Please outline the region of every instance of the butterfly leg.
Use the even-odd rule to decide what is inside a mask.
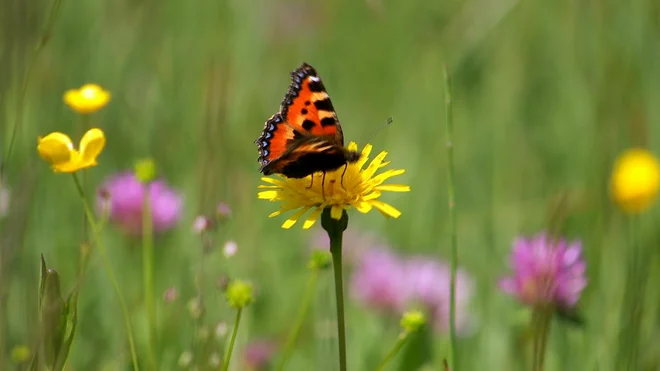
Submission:
[[[346,164],[344,169],[342,173],[340,184],[343,189],[345,189],[344,185],[343,187],[343,182],[344,176],[347,170],[348,164]]]
[[[326,172],[323,172],[322,183],[322,198],[325,202],[325,180]]]
[[[313,185],[314,181],[314,174],[311,174],[311,181],[309,186],[307,187],[306,188],[306,189],[310,189]]]

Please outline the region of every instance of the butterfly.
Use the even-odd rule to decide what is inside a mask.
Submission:
[[[304,63],[291,74],[291,84],[278,112],[267,120],[260,137],[255,141],[259,151],[260,170],[264,175],[281,174],[290,178],[303,178],[313,173],[331,171],[359,160],[360,154],[344,147],[344,139],[342,129],[330,98],[316,70],[310,64]]]

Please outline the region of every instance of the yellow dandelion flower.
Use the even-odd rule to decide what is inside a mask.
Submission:
[[[638,213],[643,211],[652,205],[656,198],[660,187],[660,164],[654,155],[645,149],[629,149],[622,154],[617,160],[614,166],[611,182],[611,193],[614,201],[624,212],[631,213]]]
[[[259,188],[264,190],[258,193],[258,198],[276,202],[282,202],[279,210],[268,216],[274,217],[288,211],[297,210],[294,214],[285,221],[281,228],[290,229],[307,212],[312,210],[303,223],[303,228],[307,229],[313,226],[319,218],[324,209],[331,208],[331,217],[336,220],[340,219],[344,211],[353,207],[361,213],[366,213],[375,208],[387,217],[397,218],[402,214],[398,209],[378,199],[383,192],[410,192],[410,187],[406,185],[392,184],[382,184],[388,179],[404,173],[404,169],[389,170],[376,174],[378,170],[385,167],[390,163],[384,161],[387,151],[380,152],[367,167],[363,168],[367,162],[372,149],[372,145],[368,144],[363,148],[359,161],[326,173],[319,172],[302,179],[295,179],[278,176],[279,178],[267,177],[261,179],[269,185],[260,185]],[[347,148],[356,151],[358,146],[352,141]]]
[[[72,141],[67,135],[59,132],[55,132],[38,139],[38,144],[37,149],[42,158],[46,161],[51,164],[53,171],[71,173],[83,169],[97,165],[96,159],[103,149],[105,144],[105,137],[103,131],[97,128],[93,128],[86,132],[81,139],[78,151],[74,147]]]
[[[81,114],[90,114],[95,112],[104,107],[110,99],[111,95],[109,92],[103,89],[99,85],[93,84],[87,84],[78,89],[72,89],[67,91],[64,95],[64,102],[75,111]]]

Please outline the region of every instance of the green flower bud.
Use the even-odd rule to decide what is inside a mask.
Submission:
[[[137,162],[134,167],[134,172],[136,177],[140,182],[145,184],[150,182],[156,178],[156,167],[154,161],[150,159],[145,159]]]
[[[400,324],[404,331],[408,333],[412,333],[417,331],[424,325],[426,321],[425,316],[423,312],[418,310],[411,310],[413,311],[408,311],[403,314]]]
[[[312,255],[307,266],[311,269],[316,269],[320,270],[327,269],[331,266],[332,256],[329,251],[321,250],[315,250]]]
[[[26,362],[30,359],[31,353],[31,352],[28,346],[24,345],[21,345],[14,347],[11,352],[11,359],[14,364],[21,364]]]
[[[238,309],[241,309],[248,305],[252,302],[253,298],[253,288],[251,283],[246,282],[239,280],[233,280],[228,286],[226,291],[226,295],[227,301],[230,307]]]

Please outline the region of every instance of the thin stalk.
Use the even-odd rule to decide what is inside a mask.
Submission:
[[[72,173],[74,182],[83,204],[90,227],[98,248],[100,252],[109,278],[118,297],[124,320],[127,333],[134,371],[139,371],[139,368],[132,327],[130,321],[128,310],[113,269],[111,265],[105,248],[100,237],[99,229],[84,192],[76,173]]]
[[[383,360],[377,368],[378,371],[384,370],[391,360],[394,359],[399,352],[405,344],[408,338],[409,332],[404,332],[400,334],[398,339],[394,346],[387,354]]]
[[[537,371],[542,371],[544,366],[545,354],[547,346],[547,341],[549,336],[551,319],[553,314],[552,309],[547,308],[543,311],[541,315],[539,336],[538,347],[538,354]]]
[[[339,355],[340,371],[346,371],[347,366],[346,357],[345,323],[344,306],[343,281],[342,242],[343,232],[337,233],[329,233],[330,241],[330,248],[332,256],[334,277],[336,299],[338,340],[339,350]]]
[[[449,215],[450,245],[451,249],[450,256],[451,273],[450,282],[450,311],[449,315],[450,355],[452,370],[457,371],[459,370],[457,358],[456,323],[456,275],[458,260],[457,225],[457,220],[455,204],[455,173],[454,162],[453,139],[453,118],[450,79],[446,65],[443,69],[445,91],[446,123],[447,156],[448,166],[447,170],[448,184],[448,203]]]
[[[149,329],[147,350],[150,367],[151,370],[157,370],[156,351],[157,332],[156,325],[156,312],[154,290],[154,268],[153,264],[154,258],[153,233],[153,224],[150,199],[150,187],[147,183],[144,187],[142,231],[143,273],[143,277],[145,301]]]
[[[310,305],[314,296],[320,272],[320,269],[313,269],[310,277],[307,283],[303,300],[293,327],[286,341],[281,361],[277,369],[280,370],[284,370],[285,365],[292,353],[301,328],[308,311]]]
[[[21,85],[21,89],[18,97],[17,108],[10,136],[10,141],[8,147],[7,153],[0,167],[0,178],[2,178],[6,170],[6,164],[9,163],[13,150],[17,135],[19,126],[22,124],[24,112],[24,104],[29,83],[33,70],[39,55],[50,39],[51,33],[61,6],[63,0],[53,0],[46,23],[45,24],[42,33],[32,54],[29,59],[27,68]]]
[[[242,312],[242,308],[238,308],[234,325],[232,332],[232,335],[230,341],[229,347],[225,356],[224,362],[222,370],[224,371],[228,370],[237,334],[241,318]]]

